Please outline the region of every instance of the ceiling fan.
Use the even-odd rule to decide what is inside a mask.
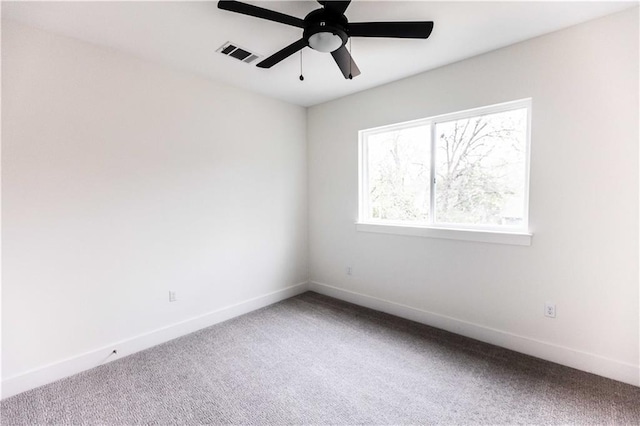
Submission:
[[[427,39],[433,30],[433,22],[429,21],[379,22],[368,22],[350,23],[346,17],[345,12],[351,1],[318,1],[323,7],[312,11],[303,19],[267,9],[237,1],[230,1],[220,0],[217,6],[221,9],[260,18],[284,24],[303,28],[303,37],[257,64],[261,68],[270,68],[290,56],[307,46],[319,52],[330,52],[345,78],[351,79],[361,73],[345,45],[350,37],[381,37]]]

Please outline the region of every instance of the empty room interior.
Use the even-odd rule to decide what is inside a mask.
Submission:
[[[1,378],[1,424],[640,424],[640,132],[639,1],[250,1],[2,2],[1,76],[2,198]]]

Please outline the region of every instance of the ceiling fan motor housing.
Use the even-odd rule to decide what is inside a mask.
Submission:
[[[303,36],[311,48],[323,52],[332,52],[345,45],[348,39],[347,30],[348,21],[344,15],[333,13],[323,8],[310,12],[304,19],[305,25]]]

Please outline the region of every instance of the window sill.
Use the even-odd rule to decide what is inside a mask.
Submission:
[[[413,226],[366,223],[357,222],[356,225],[356,231],[413,236],[479,242],[514,245],[527,246],[531,246],[532,234],[523,232],[487,231],[481,230],[457,229]]]

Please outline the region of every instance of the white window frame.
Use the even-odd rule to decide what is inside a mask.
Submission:
[[[356,227],[358,231],[417,236],[481,242],[521,245],[527,246],[531,244],[532,235],[529,229],[529,187],[530,153],[532,102],[531,98],[518,100],[415,120],[363,130],[359,131],[358,167],[359,209]],[[523,224],[519,226],[500,226],[460,224],[434,223],[435,213],[435,198],[437,181],[435,184],[436,139],[435,130],[438,123],[510,111],[517,109],[527,109],[527,127],[525,139],[524,204]],[[370,135],[426,125],[430,126],[431,138],[430,219],[430,223],[413,223],[405,221],[397,222],[369,218],[370,208],[369,200],[368,157],[366,139]]]

